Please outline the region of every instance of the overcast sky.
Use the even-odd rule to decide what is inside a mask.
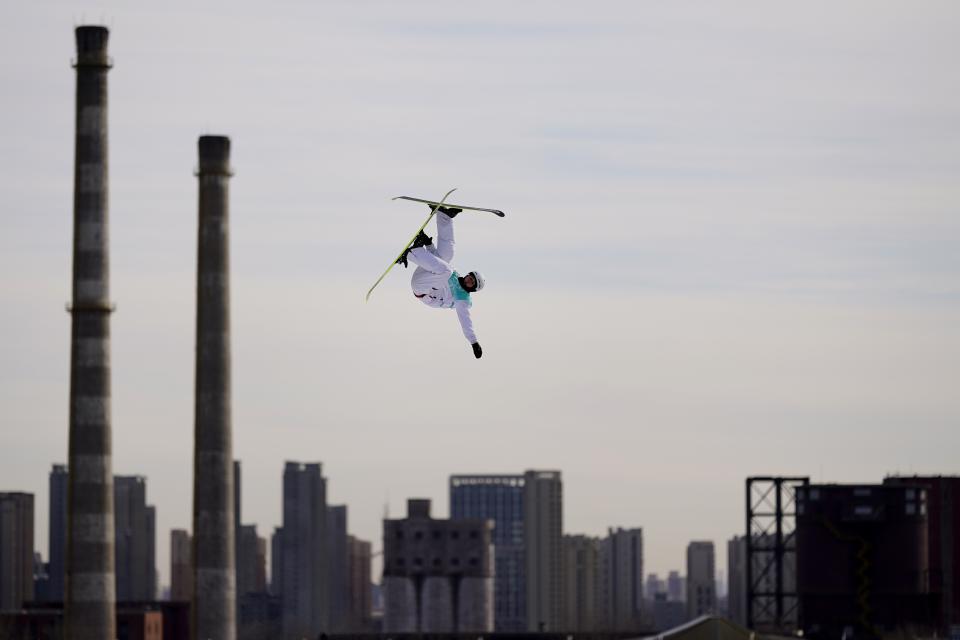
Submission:
[[[196,140],[204,132],[231,136],[236,174],[230,185],[234,451],[243,464],[243,519],[267,537],[280,522],[283,461],[322,461],[331,503],[348,503],[350,531],[380,547],[381,517],[403,515],[407,497],[431,497],[436,515],[446,516],[449,474],[549,468],[564,471],[564,531],[599,535],[609,526],[644,527],[646,571],[684,570],[688,540],[714,540],[721,569],[726,565],[725,540],[744,529],[743,479],[750,474],[800,474],[828,482],[879,482],[886,473],[960,473],[960,73],[960,6],[955,2],[372,2],[219,3],[7,2],[0,7],[0,84],[0,489],[35,493],[37,548],[47,557],[48,471],[67,457],[72,218],[75,24],[110,26],[110,209],[114,474],[144,474],[158,514],[158,570],[169,581],[169,529],[191,526],[194,335],[197,203]],[[485,357],[475,361],[452,312],[427,309],[410,297],[409,271],[393,270],[366,305],[362,296],[428,213],[423,206],[389,200],[397,194],[436,198],[456,186],[455,202],[504,209],[506,219],[467,212],[456,219],[458,268],[483,270],[488,287],[475,297],[473,316]]]

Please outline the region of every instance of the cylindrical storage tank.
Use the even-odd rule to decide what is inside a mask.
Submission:
[[[385,607],[384,611],[383,628],[384,633],[412,633],[417,632],[417,602],[415,586],[411,578],[403,576],[384,576],[383,581]]]
[[[931,605],[928,587],[926,496],[922,488],[906,486],[862,485],[810,485],[797,492],[796,546],[797,550],[797,589],[802,626],[807,632],[839,637],[847,626],[875,636],[878,629],[914,625],[921,629],[929,626]]]
[[[449,633],[454,631],[453,608],[452,578],[445,576],[429,576],[424,580],[421,607],[422,632],[429,633]]]
[[[460,583],[458,609],[458,625],[457,632],[492,632],[494,628],[494,579],[490,577],[463,577]]]

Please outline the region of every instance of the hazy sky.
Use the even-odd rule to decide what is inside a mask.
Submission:
[[[98,2],[3,2],[0,47],[0,489],[35,493],[37,547],[47,557],[47,472],[67,457],[73,162],[75,24],[102,23],[110,27],[110,201],[114,473],[147,475],[149,500],[158,508],[158,570],[169,581],[169,529],[191,526],[196,220],[196,140],[204,132],[231,136],[236,174],[231,189],[234,452],[243,464],[243,519],[267,537],[280,520],[283,461],[322,461],[332,503],[349,504],[349,530],[379,546],[383,509],[402,515],[407,497],[433,497],[435,514],[445,517],[450,473],[563,470],[565,532],[601,535],[607,526],[644,527],[647,571],[685,570],[685,546],[690,539],[713,539],[723,568],[726,539],[744,529],[743,479],[749,474],[806,474],[823,481],[877,482],[887,473],[960,473],[960,73],[960,5],[953,1],[855,2],[237,2],[217,4]],[[458,202],[505,209],[507,218],[465,213],[457,218],[457,266],[484,271],[488,287],[475,298],[474,320],[485,358],[475,361],[452,312],[427,309],[411,298],[408,271],[394,270],[366,305],[362,295],[424,218],[427,209],[390,196],[438,197],[454,186]]]

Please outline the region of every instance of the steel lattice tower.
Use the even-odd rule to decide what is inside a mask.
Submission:
[[[809,477],[748,477],[746,481],[746,583],[747,627],[752,629],[785,633],[792,633],[798,628],[799,608],[796,585],[797,550],[796,541],[796,489],[809,483]]]

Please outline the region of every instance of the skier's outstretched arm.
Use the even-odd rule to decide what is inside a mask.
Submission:
[[[427,247],[419,247],[408,252],[407,256],[409,261],[426,270],[435,274],[448,276],[453,273],[452,267],[445,261],[433,253],[429,251]]]
[[[457,301],[454,306],[463,332],[465,337],[472,346],[475,357],[480,359],[482,352],[475,333],[473,327],[470,311],[469,303],[465,301]]]

